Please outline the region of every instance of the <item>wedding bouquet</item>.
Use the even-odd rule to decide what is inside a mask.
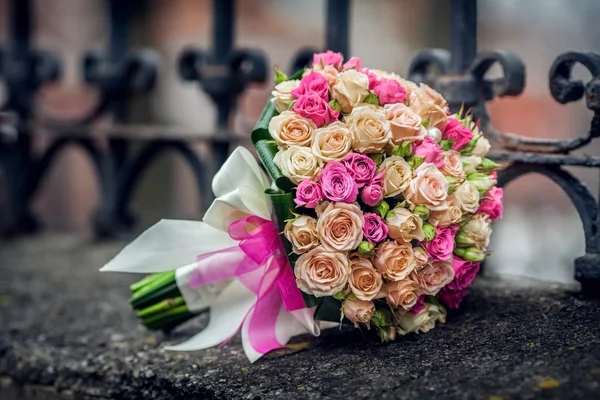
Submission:
[[[446,308],[457,308],[488,252],[492,221],[502,216],[502,189],[495,187],[497,164],[486,158],[490,145],[468,111],[451,114],[443,97],[427,85],[410,82],[395,74],[362,67],[360,58],[352,57],[345,64],[341,54],[329,51],[314,55],[313,65],[289,78],[276,69],[276,86],[252,134],[252,141],[270,181],[248,150],[237,148],[214,178],[213,190],[217,198],[201,221],[160,221],[117,255],[103,270],[157,273],[132,286],[132,304],[144,324],[153,329],[170,329],[203,310],[211,309],[210,325],[192,339],[169,349],[178,350],[204,349],[226,341],[241,328],[243,348],[251,362],[272,349],[284,346],[291,336],[306,332],[317,336],[321,328],[347,323],[363,329],[375,329],[383,341],[412,332],[426,332],[446,318]]]

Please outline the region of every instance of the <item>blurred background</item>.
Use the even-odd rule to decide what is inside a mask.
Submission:
[[[493,124],[501,130],[532,137],[566,139],[586,135],[592,115],[582,102],[563,106],[553,101],[548,88],[548,71],[554,59],[564,51],[582,49],[599,52],[600,34],[600,3],[596,0],[478,0],[478,49],[508,48],[520,55],[527,67],[526,90],[520,97],[497,100],[487,104]],[[183,81],[177,70],[178,57],[188,44],[209,49],[212,42],[212,0],[146,0],[135,2],[130,38],[130,47],[150,47],[161,53],[156,88],[130,102],[127,122],[175,126],[201,136],[213,136],[216,116],[214,105],[196,83]],[[505,191],[505,218],[496,224],[487,273],[509,275],[554,282],[573,283],[573,259],[584,253],[584,238],[579,217],[565,194],[549,180],[539,175],[530,175],[511,183]],[[63,65],[61,81],[47,85],[36,94],[35,115],[58,119],[76,119],[89,113],[99,99],[97,91],[83,82],[80,67],[84,51],[105,48],[109,37],[108,0],[38,0],[33,2],[33,47],[60,53]],[[364,65],[405,75],[412,58],[420,49],[449,46],[450,6],[447,0],[353,0],[350,13],[350,54],[361,57]],[[299,49],[308,46],[325,47],[325,0],[238,0],[236,9],[235,46],[264,50],[269,62],[287,70]],[[33,200],[33,209],[45,226],[45,234],[77,236],[85,240],[91,238],[91,217],[101,198],[96,176],[88,156],[80,148],[70,147],[60,154]],[[132,207],[141,217],[137,228],[142,229],[163,218],[199,219],[204,206],[193,175],[187,164],[178,156],[166,154],[147,169],[135,194]],[[243,92],[232,122],[233,131],[242,138],[247,138],[269,94],[272,80],[270,76],[266,85],[253,85]],[[0,0],[0,45],[7,43],[9,28],[8,0]],[[598,172],[594,169],[573,169],[574,173],[598,194]],[[35,138],[34,150],[42,152],[50,143],[41,133]],[[598,155],[598,143],[593,143],[583,151]],[[574,73],[585,79],[590,75],[582,68]],[[194,148],[200,155],[205,150],[199,141]]]

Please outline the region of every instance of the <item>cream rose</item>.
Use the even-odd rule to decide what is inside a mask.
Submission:
[[[445,201],[448,195],[449,184],[445,178],[434,164],[427,163],[423,163],[414,171],[412,180],[404,193],[406,200],[410,203],[416,205],[423,205],[429,208],[430,211],[440,211],[447,208],[447,202]]]
[[[471,219],[461,230],[460,235],[464,235],[473,246],[480,250],[485,250],[489,245],[491,233],[492,233],[491,222],[489,215],[485,214],[476,214]]]
[[[423,101],[434,104],[439,107],[443,109],[447,108],[447,102],[440,93],[433,89],[429,86],[423,83],[419,84],[418,94],[419,98]]]
[[[364,218],[362,212],[358,206],[354,204],[340,203],[330,203],[320,216],[317,222],[317,231],[322,244],[324,248],[330,251],[348,251],[356,249],[363,239],[363,230]]]
[[[287,177],[295,184],[299,184],[302,180],[314,178],[319,173],[319,166],[317,158],[312,153],[310,148],[295,146],[290,146],[288,149],[277,152],[273,160],[275,164],[281,171],[283,175]]]
[[[446,103],[442,96],[425,84],[421,84],[418,90],[412,91],[410,97],[410,106],[423,120],[428,121],[428,128],[436,127],[442,129],[447,123]]]
[[[319,297],[326,296],[330,296],[344,289],[347,283],[350,270],[347,255],[344,253],[330,252],[326,250],[321,246],[319,246],[300,256],[296,262],[294,270],[297,286],[304,292]]]
[[[289,109],[290,105],[294,99],[290,92],[300,86],[300,80],[291,80],[289,81],[285,81],[278,84],[271,93],[272,97],[270,101],[274,104],[277,111],[281,113]]]
[[[457,223],[460,221],[463,215],[463,212],[461,208],[458,204],[455,199],[451,199],[451,201],[447,201],[447,207],[440,211],[431,211],[427,222],[436,227],[441,226],[442,227]]]
[[[375,269],[369,258],[363,256],[358,253],[349,257],[351,270],[349,277],[349,285],[352,292],[359,300],[370,301],[377,297],[382,287],[382,279],[380,274]]]
[[[269,123],[269,132],[278,145],[283,147],[292,146],[292,145],[306,147],[310,146],[316,126],[312,120],[302,117],[293,111],[283,111],[280,115],[273,117]]]
[[[428,264],[429,258],[425,251],[422,247],[416,247],[413,249],[415,264],[415,270],[417,270],[423,267]]]
[[[445,323],[447,314],[446,310],[443,306],[429,303],[425,303],[423,309],[418,314],[408,313],[402,314],[397,316],[396,321],[398,328],[398,332],[401,336],[412,332],[417,333],[422,332],[424,333],[429,331],[435,327],[436,322]]]
[[[444,166],[440,170],[444,176],[454,177],[459,182],[464,181],[465,177],[460,153],[451,149],[450,151],[445,152],[444,157]]]
[[[421,123],[422,121],[421,117],[414,112],[411,108],[401,103],[397,103],[393,104],[387,105],[384,108],[387,118],[390,122],[391,138],[391,142],[394,144],[399,144],[403,141],[412,141],[421,140],[427,135],[427,131]]]
[[[482,158],[478,156],[474,155],[470,155],[472,156],[465,156],[461,157],[461,162],[463,166],[463,170],[465,174],[469,174],[476,171],[476,169],[482,162]]]
[[[325,127],[319,128],[314,131],[312,150],[315,156],[323,163],[342,160],[351,150],[352,146],[352,137],[348,129],[343,123],[338,121],[331,124]]]
[[[386,297],[389,304],[395,307],[401,308],[407,311],[411,309],[416,303],[420,294],[418,283],[409,276],[405,279],[388,283],[385,288],[387,295]]]
[[[384,182],[383,180],[384,197],[395,197],[407,189],[411,183],[412,170],[410,166],[402,157],[396,156],[392,156],[386,158],[379,167],[379,172],[384,172]]]
[[[345,122],[352,136],[353,142],[352,147],[359,152],[364,153],[372,153],[380,151],[389,143],[391,137],[390,126],[390,122],[386,119],[386,114],[382,107],[370,105],[364,105],[352,109],[351,113],[345,117]]]
[[[378,272],[385,278],[391,281],[398,281],[404,279],[413,271],[415,266],[414,262],[414,253],[411,245],[407,243],[400,244],[394,241],[385,241],[376,247],[373,263]]]
[[[422,228],[423,224],[421,217],[412,213],[412,212],[405,208],[400,207],[396,207],[386,215],[385,221],[388,228],[388,235],[395,240],[408,243],[414,239],[421,241],[425,239],[425,235]]]
[[[475,213],[479,207],[480,196],[479,192],[477,188],[471,181],[466,181],[459,185],[453,194],[448,197],[449,201],[454,202],[459,205],[462,210],[466,213]]]
[[[472,155],[478,156],[482,158],[486,157],[491,147],[490,143],[485,137],[481,136],[477,141],[475,146],[472,151]]]
[[[353,322],[355,327],[358,327],[360,322],[368,326],[370,321],[375,311],[375,304],[371,301],[366,301],[358,299],[346,299],[342,305],[342,310],[346,318],[352,322]]]
[[[293,220],[287,222],[284,231],[284,235],[292,244],[294,253],[298,254],[302,254],[316,247],[319,243],[316,227],[316,219],[308,216],[301,216]]]
[[[442,288],[451,282],[454,278],[455,273],[454,272],[451,261],[439,261],[441,262],[430,263],[417,272],[417,278],[423,294],[432,295],[436,295],[439,291]]]
[[[369,94],[369,81],[368,76],[354,69],[350,69],[339,73],[333,86],[332,87],[332,97],[340,103],[342,112],[348,113],[355,107],[362,103]]]

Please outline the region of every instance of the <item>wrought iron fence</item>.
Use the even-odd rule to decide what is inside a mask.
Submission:
[[[217,116],[214,135],[208,139],[200,139],[191,132],[153,126],[127,125],[123,110],[132,95],[152,89],[157,78],[157,55],[152,49],[130,49],[127,45],[132,6],[128,1],[109,0],[110,38],[106,51],[86,53],[81,62],[82,74],[86,83],[97,88],[101,94],[99,104],[90,114],[75,122],[37,120],[32,112],[32,98],[43,85],[61,77],[61,61],[58,55],[31,48],[30,0],[11,0],[10,5],[10,44],[0,50],[0,76],[7,86],[7,99],[0,107],[0,167],[5,173],[10,206],[0,213],[0,230],[4,233],[16,231],[32,232],[38,227],[30,208],[30,202],[53,161],[64,147],[73,144],[81,146],[89,155],[96,170],[102,199],[94,220],[95,231],[100,236],[114,236],[134,226],[135,220],[130,209],[131,198],[141,174],[160,153],[169,150],[179,153],[191,167],[199,189],[207,188],[214,172],[224,160],[235,141],[230,128],[230,120],[238,99],[250,83],[264,82],[268,75],[268,62],[261,50],[236,48],[235,43],[235,0],[213,0],[213,40],[211,49],[187,48],[179,58],[179,74],[183,80],[196,82],[214,103]],[[525,67],[519,56],[508,50],[477,50],[477,0],[451,0],[450,49],[431,49],[420,52],[411,63],[408,73],[410,79],[429,84],[443,94],[455,112],[464,104],[480,120],[484,131],[502,149],[488,157],[508,163],[498,176],[500,186],[528,173],[544,174],[558,184],[571,199],[581,218],[585,236],[585,255],[575,260],[575,276],[586,293],[600,295],[600,269],[599,202],[579,179],[563,168],[566,166],[600,168],[600,157],[572,155],[572,151],[583,147],[600,135],[600,54],[584,52],[567,52],[557,57],[550,69],[549,82],[552,97],[562,105],[585,98],[587,108],[594,112],[588,133],[577,139],[561,141],[533,139],[499,131],[494,128],[486,111],[486,102],[498,97],[519,95],[525,86]],[[350,0],[328,0],[326,4],[326,48],[348,54]],[[53,137],[52,143],[39,158],[31,151],[32,137],[41,125]],[[294,71],[308,64],[317,48],[300,49],[291,63],[290,70]],[[593,76],[587,84],[572,78],[571,72],[575,64],[582,64]],[[190,146],[199,139],[211,147],[212,158],[198,156]],[[115,122],[108,127],[100,127],[92,123],[108,113]],[[491,79],[485,76],[494,65],[500,65],[502,77]],[[205,205],[210,199],[210,191],[202,191]],[[141,150],[133,151],[132,143],[142,144]]]

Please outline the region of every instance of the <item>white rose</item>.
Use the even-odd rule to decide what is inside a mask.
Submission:
[[[315,156],[323,163],[342,160],[351,150],[352,146],[352,137],[350,132],[344,124],[338,121],[331,124],[325,127],[319,128],[314,131],[312,150]]]
[[[491,233],[492,233],[491,222],[489,215],[485,214],[476,214],[471,219],[461,230],[457,235],[457,243],[461,243],[468,244],[475,247],[480,250],[485,250],[489,245]]]
[[[391,134],[390,123],[387,119],[386,113],[382,107],[368,105],[364,105],[352,109],[351,113],[345,117],[345,122],[353,138],[352,148],[361,153],[373,153],[378,152],[384,148],[391,139]]]
[[[482,164],[482,158],[478,156],[474,155],[470,155],[472,156],[465,156],[461,157],[462,167],[463,165],[463,170],[466,175],[470,174],[471,172],[475,172],[477,167]]]
[[[340,103],[342,112],[348,113],[355,107],[362,103],[369,94],[369,81],[368,76],[353,69],[339,73],[337,76],[336,81],[332,88],[332,97]]]
[[[269,123],[268,129],[270,134],[279,146],[285,147],[294,145],[303,147],[310,146],[312,141],[313,133],[317,128],[313,121],[303,117],[292,111],[283,111],[280,115],[273,117]]]
[[[291,91],[297,88],[300,84],[300,80],[291,80],[289,81],[285,81],[275,86],[274,90],[271,93],[272,97],[270,101],[275,105],[276,110],[280,113],[284,111],[288,110],[290,105],[294,99],[292,96]]]
[[[283,175],[287,177],[295,184],[299,184],[302,180],[315,178],[319,171],[319,166],[318,161],[309,148],[296,146],[290,146],[288,149],[277,152],[273,160],[275,164],[281,171]]]
[[[475,213],[479,207],[480,196],[477,187],[473,183],[469,181],[465,181],[459,186],[453,194],[449,196],[448,200],[452,202],[454,199],[464,212],[469,213]]]
[[[394,197],[407,189],[411,182],[412,170],[410,166],[402,157],[396,156],[392,156],[387,158],[386,158],[380,166],[378,172],[382,172],[383,170],[384,176],[383,186],[384,192],[384,197]]]
[[[438,321],[444,323],[446,319],[446,309],[440,305],[425,303],[422,311],[417,314],[407,313],[397,316],[397,324],[398,328],[397,330],[399,334],[404,335],[413,332],[417,333],[422,332],[427,332],[435,327],[435,323]]]
[[[490,142],[483,136],[478,139],[474,148],[472,151],[472,155],[478,156],[482,158],[486,157],[491,147]]]

